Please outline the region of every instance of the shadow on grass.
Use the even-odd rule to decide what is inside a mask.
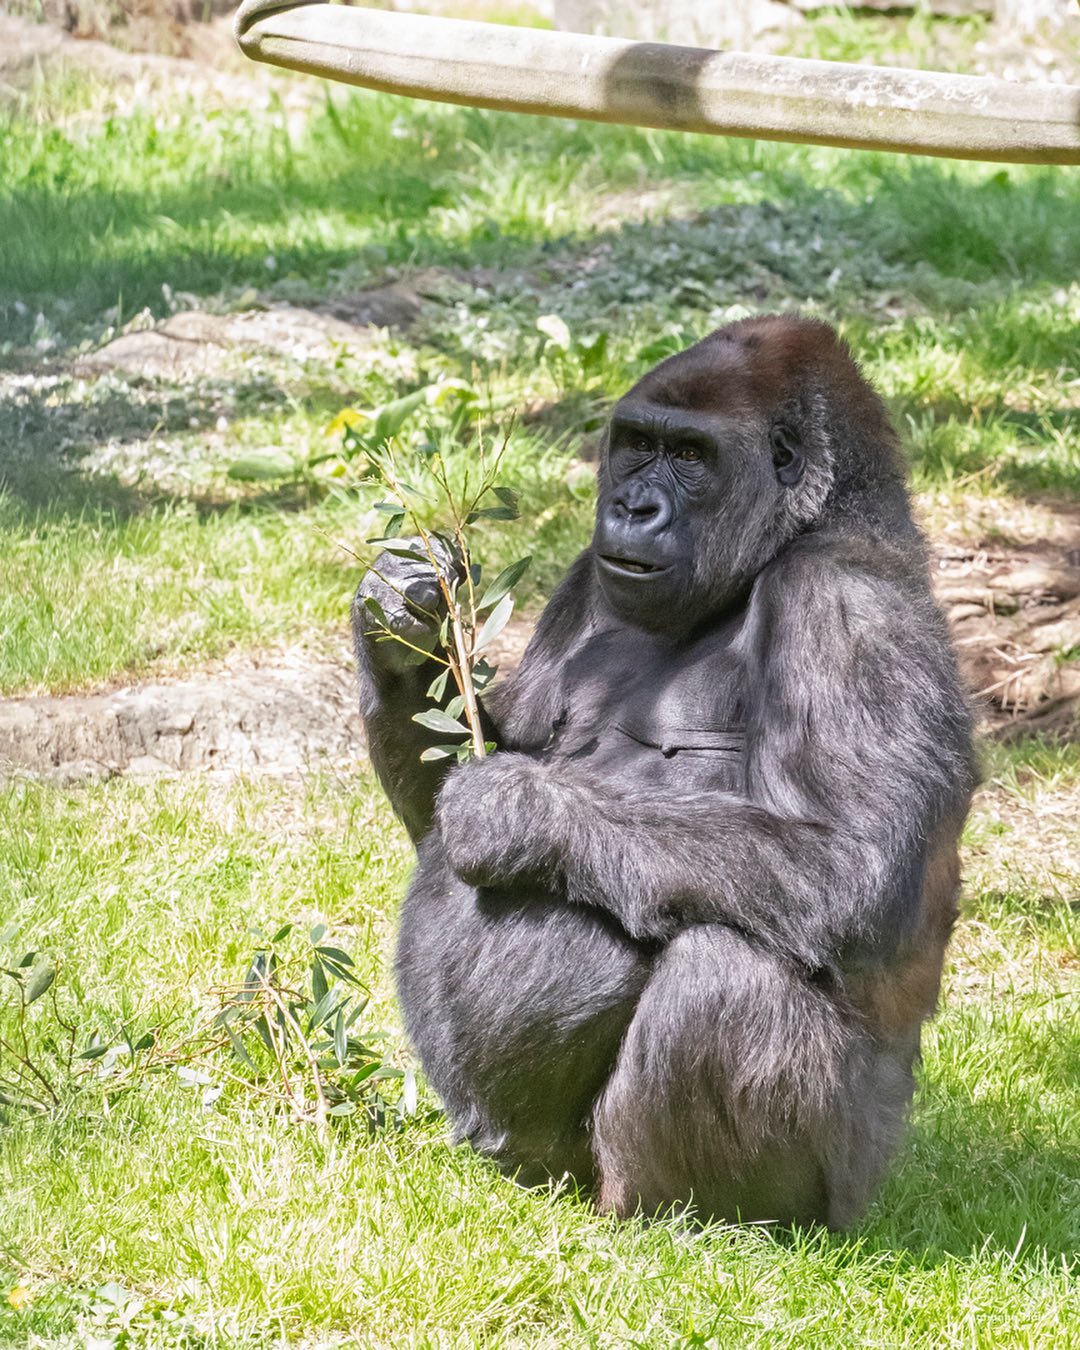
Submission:
[[[245,503],[185,488],[169,491],[150,478],[145,485],[124,483],[117,475],[97,469],[85,472],[82,462],[105,444],[123,449],[161,435],[197,436],[212,430],[224,407],[238,416],[284,408],[290,402],[285,391],[265,379],[228,384],[203,380],[187,386],[162,385],[141,379],[113,384],[101,378],[90,399],[71,396],[63,386],[30,386],[0,398],[0,490],[28,522],[36,518],[78,518],[97,511],[122,520],[168,502],[184,503],[200,515],[245,508]],[[311,493],[300,484],[283,484],[255,493],[247,506],[299,509],[312,501]],[[328,410],[339,403],[326,397]]]
[[[0,299],[22,296],[33,307],[50,298],[61,300],[70,317],[93,318],[122,298],[126,312],[161,305],[161,286],[207,295],[229,285],[266,285],[266,256],[274,254],[275,274],[317,280],[370,254],[373,264],[450,265],[495,259],[517,265],[554,236],[538,203],[558,192],[568,160],[579,159],[584,181],[613,188],[640,183],[646,165],[653,174],[712,179],[743,201],[751,173],[779,211],[800,219],[827,202],[829,216],[894,260],[931,263],[947,275],[1008,278],[1068,286],[1080,269],[1080,248],[1072,225],[1080,200],[1076,181],[1050,172],[1014,183],[1000,174],[981,181],[958,175],[950,162],[919,163],[871,154],[837,161],[829,182],[795,148],[699,137],[652,138],[627,129],[457,109],[434,112],[410,101],[361,94],[328,102],[296,144],[269,124],[239,122],[201,148],[192,132],[160,132],[149,117],[110,127],[100,142],[102,168],[89,163],[99,141],[83,145],[54,131],[26,148],[35,165],[0,193],[0,232],[7,261],[0,260]],[[110,156],[147,167],[145,184],[120,184],[106,171]],[[469,227],[458,231],[439,216],[464,211]],[[640,75],[615,65],[612,80]],[[603,226],[582,229],[581,239],[596,239]]]

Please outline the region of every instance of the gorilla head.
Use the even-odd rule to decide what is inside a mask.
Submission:
[[[828,514],[835,485],[842,484],[844,501],[860,488],[880,502],[891,481],[903,510],[902,476],[895,455],[895,440],[882,404],[861,379],[848,350],[826,324],[788,316],[747,319],[719,331],[650,371],[615,407],[606,441],[593,546],[598,580],[606,600],[621,619],[652,630],[684,630],[741,602],[757,575],[795,535],[816,525]],[[881,447],[878,464],[864,464],[866,443]],[[861,447],[853,445],[848,422],[859,425]]]

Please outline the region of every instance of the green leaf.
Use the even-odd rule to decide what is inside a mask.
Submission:
[[[347,1081],[348,1085],[350,1091],[354,1091],[365,1080],[372,1077],[381,1067],[380,1061],[376,1059],[361,1068],[351,1075]]]
[[[411,719],[428,729],[446,734],[469,735],[468,728],[446,713],[438,709],[431,709],[415,714]]]
[[[317,955],[312,964],[312,995],[314,1003],[318,1006],[328,993],[329,987],[324,968]]]
[[[501,571],[485,592],[476,606],[479,611],[495,604],[511,591],[519,582],[531,563],[531,555],[510,565]]]
[[[490,643],[502,630],[510,618],[513,608],[513,598],[507,593],[498,603],[486,620],[475,641],[473,650],[478,651]]]
[[[102,1057],[108,1052],[109,1046],[105,1044],[101,1044],[91,1046],[77,1057],[81,1060],[94,1060]]]
[[[241,1039],[229,1025],[224,1026],[234,1055],[252,1071],[256,1071],[256,1066]]]
[[[444,696],[450,672],[448,668],[443,670],[441,674],[436,677],[426,691],[426,697],[435,701],[441,701]]]
[[[33,1003],[47,992],[55,980],[56,976],[56,968],[50,961],[44,961],[35,968],[26,983],[25,990],[25,1000],[28,1005]]]
[[[274,935],[271,939],[271,944],[275,945],[285,940],[292,930],[294,926],[291,922],[282,926]]]
[[[366,540],[369,545],[382,548],[393,556],[430,564],[430,560],[425,554],[395,544],[390,537],[377,537]]]
[[[309,933],[309,940],[313,945],[317,945],[325,935],[327,930],[327,925],[324,923],[319,923],[312,928]]]
[[[464,695],[458,695],[446,705],[445,710],[448,716],[456,719],[460,717],[465,707],[465,699]]]
[[[329,988],[312,1010],[308,1018],[308,1030],[312,1032],[325,1025],[348,997],[347,991],[341,984]]]
[[[498,668],[481,656],[473,664],[471,674],[474,687],[477,691],[481,691],[488,687],[497,673]]]
[[[520,495],[516,490],[503,486],[493,486],[492,491],[499,501],[503,503],[504,505],[517,511],[520,503]]]
[[[680,351],[685,345],[684,335],[680,332],[665,335],[655,340],[638,351],[637,360],[642,364],[651,365]]]
[[[349,966],[354,965],[353,958],[343,950],[337,947],[328,945],[321,945],[316,949],[322,957],[328,958],[342,965]]]
[[[456,755],[458,747],[455,745],[439,745],[427,748],[421,753],[420,758],[421,762],[430,762],[452,757]]]
[[[375,440],[379,442],[385,442],[396,436],[410,416],[427,401],[427,387],[382,406],[377,412],[372,433]]]
[[[405,512],[400,512],[388,518],[385,529],[385,537],[389,538],[393,538],[399,535],[405,520]]]
[[[384,610],[379,601],[375,598],[371,596],[366,596],[363,601],[364,606],[382,628],[389,630],[389,624]]]
[[[338,1118],[351,1116],[355,1114],[357,1110],[357,1104],[351,1101],[344,1101],[328,1109],[327,1116]]]
[[[334,1052],[339,1066],[344,1067],[347,1061],[347,1039],[343,1011],[338,1009],[334,1027]]]
[[[283,450],[263,452],[238,459],[231,464],[228,470],[228,478],[239,481],[264,481],[289,477],[297,472],[297,461],[293,455]]]
[[[469,523],[482,519],[505,520],[510,521],[518,519],[520,513],[512,508],[503,506],[479,509],[471,513],[467,518]]]

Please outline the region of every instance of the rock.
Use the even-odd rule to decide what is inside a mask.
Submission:
[[[105,371],[118,371],[147,378],[160,378],[182,382],[219,371],[224,353],[232,351],[245,352],[262,348],[298,361],[332,362],[341,350],[359,354],[378,344],[374,332],[330,315],[299,307],[282,305],[264,309],[221,315],[200,311],[181,311],[153,329],[126,333],[76,361],[76,373],[89,377]]]
[[[61,782],[77,782],[123,773],[147,775],[202,768],[239,772],[294,773],[325,762],[352,763],[363,750],[363,729],[356,706],[354,674],[348,664],[311,664],[295,658],[275,665],[226,670],[171,683],[146,684],[85,696],[11,698],[0,704],[0,770],[30,772]]]

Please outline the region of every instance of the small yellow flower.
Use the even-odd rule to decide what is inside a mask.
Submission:
[[[9,1291],[7,1296],[10,1306],[17,1310],[21,1310],[33,1300],[33,1293],[27,1287],[20,1285],[16,1285]]]

